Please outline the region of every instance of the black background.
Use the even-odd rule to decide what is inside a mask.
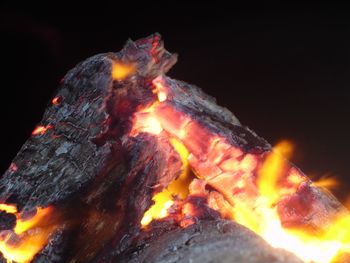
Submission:
[[[345,8],[313,7],[279,9],[241,9],[234,7],[224,6],[220,3],[206,4],[146,3],[141,6],[136,1],[127,6],[117,2],[112,5],[90,6],[90,10],[80,9],[71,10],[67,4],[62,10],[29,10],[1,9],[0,14],[1,54],[1,101],[0,105],[1,123],[0,144],[1,148],[0,173],[4,172],[41,117],[60,80],[68,70],[80,61],[97,53],[120,50],[128,38],[135,39],[146,36],[154,32],[160,32],[165,40],[165,45],[168,50],[179,54],[179,61],[168,74],[172,77],[196,84],[218,99],[218,103],[232,110],[240,120],[273,144],[282,139],[289,139],[297,146],[293,161],[308,174],[318,177],[327,174],[335,175],[343,182],[337,193],[342,199],[350,189],[350,179],[348,175],[350,120],[350,10]]]

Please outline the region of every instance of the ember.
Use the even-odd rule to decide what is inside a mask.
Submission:
[[[58,96],[54,97],[52,100],[52,104],[55,105],[59,105],[61,103],[62,99],[62,97]]]
[[[32,135],[41,135],[45,134],[48,129],[52,129],[53,127],[50,125],[46,125],[48,126],[38,126],[33,130]]]
[[[283,141],[272,148],[266,141],[241,124],[235,116],[226,109],[216,105],[215,100],[194,86],[169,78],[165,74],[176,61],[176,57],[165,50],[159,34],[157,34],[135,42],[129,41],[121,52],[98,55],[80,64],[67,74],[58,93],[45,113],[42,122],[51,124],[37,126],[28,140],[0,181],[0,253],[9,262],[156,262],[183,258],[201,262],[196,253],[206,251],[205,258],[212,262],[219,262],[232,257],[238,257],[236,262],[302,262],[329,263],[350,252],[350,214],[324,187],[334,186],[334,179],[328,178],[313,182],[288,160],[294,148],[288,141]],[[55,136],[42,136],[55,126]],[[191,247],[200,248],[187,251]]]
[[[129,63],[115,62],[112,65],[112,78],[116,80],[122,80],[124,79],[135,71],[135,67],[134,64]]]

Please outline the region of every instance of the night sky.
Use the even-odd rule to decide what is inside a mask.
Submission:
[[[305,173],[318,177],[327,174],[337,176],[343,183],[336,193],[341,197],[350,190],[350,178],[348,170],[350,139],[350,10],[329,8],[308,8],[288,10],[253,10],[233,8],[219,4],[214,6],[201,4],[166,4],[163,8],[148,3],[137,8],[136,2],[129,6],[114,5],[77,11],[37,11],[6,9],[0,10],[1,58],[1,130],[0,143],[1,147],[0,172],[4,172],[41,117],[49,100],[54,94],[60,80],[69,69],[82,60],[97,53],[120,50],[128,37],[135,40],[155,32],[162,34],[167,50],[179,53],[179,61],[169,73],[171,77],[195,84],[217,99],[218,103],[228,108],[246,125],[273,144],[283,139],[289,139],[295,144],[296,150],[293,160]]]

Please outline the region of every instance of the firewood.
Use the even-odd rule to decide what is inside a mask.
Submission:
[[[156,34],[134,42],[129,40],[120,52],[96,55],[80,63],[63,78],[55,96],[45,112],[43,118],[0,179],[0,202],[16,211],[7,211],[0,208],[1,245],[15,250],[3,257],[9,259],[11,253],[18,253],[27,243],[40,238],[41,242],[35,250],[31,250],[22,262],[259,262],[302,262],[291,253],[270,246],[257,234],[227,219],[236,220],[230,211],[238,206],[235,197],[247,198],[258,193],[255,181],[261,167],[273,150],[267,142],[241,123],[229,110],[217,105],[215,99],[206,94],[198,87],[170,78],[164,74],[175,64],[178,57],[165,50],[160,35]],[[281,178],[286,178],[295,172],[300,180],[295,187],[295,191],[285,195],[274,204],[282,225],[287,228],[299,227],[319,234],[331,225],[336,216],[347,211],[330,193],[317,187],[299,170],[286,160]],[[165,189],[184,174],[184,161],[190,167],[187,197],[174,196],[166,217],[152,222],[146,226],[140,225],[146,212],[154,204],[153,197]],[[243,171],[251,175],[243,188],[236,185]],[[28,221],[35,223],[22,232],[14,227],[16,219],[18,224]],[[189,153],[185,161],[172,140],[182,145]],[[239,169],[230,166],[236,162],[244,162],[249,165]],[[190,216],[182,214],[187,206],[191,211]],[[150,114],[156,114],[158,119],[153,122]]]

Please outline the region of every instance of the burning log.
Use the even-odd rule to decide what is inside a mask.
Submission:
[[[201,221],[184,229],[175,228],[171,229],[163,224],[154,225],[157,236],[149,232],[143,232],[137,243],[137,252],[127,251],[131,258],[123,258],[121,262],[222,262],[249,262],[254,263],[261,262],[275,262],[298,263],[303,262],[284,250],[273,249],[258,236],[242,226],[229,221],[215,220],[217,221]]]
[[[195,86],[169,78],[164,74],[176,63],[176,56],[165,50],[159,35],[155,35],[136,41],[128,41],[121,52],[97,55],[84,61],[68,72],[42,119],[0,180],[0,250],[4,260],[15,262],[186,262],[190,259],[196,262],[226,262],[230,261],[241,262],[300,262],[299,257],[305,262],[329,262],[341,254],[349,253],[350,232],[346,228],[350,226],[350,217],[346,209],[327,190],[321,189],[285,158],[292,149],[286,141],[274,148],[248,128],[242,125],[232,113],[216,104],[214,99]],[[293,255],[278,248],[289,250]]]

